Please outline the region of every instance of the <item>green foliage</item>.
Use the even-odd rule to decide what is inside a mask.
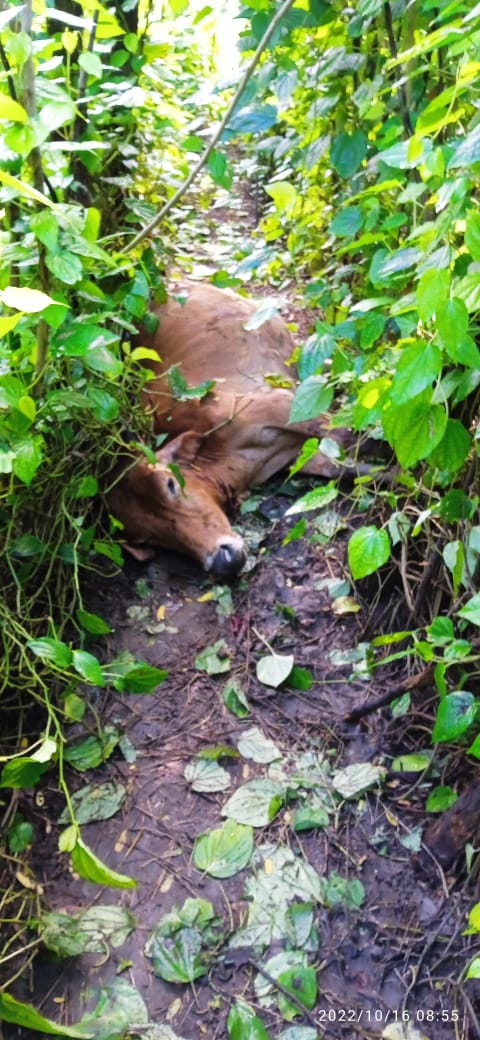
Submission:
[[[369,500],[375,504],[371,519],[349,539],[349,565],[356,582],[402,563],[402,579],[408,601],[409,622],[427,626],[427,639],[419,632],[412,649],[421,661],[435,661],[435,679],[440,698],[433,742],[462,740],[477,716],[478,698],[465,692],[479,655],[467,625],[477,626],[478,532],[474,520],[478,502],[478,404],[479,396],[480,222],[477,200],[479,158],[478,97],[479,11],[445,4],[434,16],[428,3],[416,4],[413,11],[402,5],[362,4],[348,9],[336,2],[290,9],[236,112],[235,133],[252,111],[261,112],[267,103],[274,122],[257,128],[256,157],[265,166],[263,237],[271,252],[270,274],[287,265],[305,288],[305,300],[323,308],[316,332],[301,348],[298,360],[300,380],[291,416],[295,421],[309,420],[329,409],[335,389],[343,395],[343,409],[338,422],[385,437],[399,464],[398,484]],[[243,46],[255,46],[275,7],[268,2],[242,7],[252,29]],[[411,568],[430,568],[439,585],[435,608],[426,588],[405,578]],[[314,490],[288,510],[290,515],[323,506],[324,489]],[[439,642],[438,634],[443,612],[449,614],[449,630]],[[456,689],[455,668],[461,662],[461,690]],[[440,577],[437,545],[442,542]]]
[[[167,677],[165,670],[123,656],[108,662],[100,646],[110,627],[104,619],[84,608],[86,584],[122,565],[122,552],[101,512],[100,497],[115,478],[119,451],[126,450],[121,430],[130,429],[141,441],[149,426],[138,401],[145,376],[142,363],[153,354],[128,342],[143,318],[147,321],[150,295],[159,301],[164,293],[161,275],[168,250],[168,225],[154,250],[148,247],[127,260],[126,251],[134,234],[152,214],[159,195],[172,196],[190,160],[181,143],[200,108],[192,98],[212,61],[199,45],[192,21],[168,43],[157,44],[147,36],[148,5],[87,5],[74,14],[40,3],[29,20],[30,7],[10,7],[0,17],[1,68],[0,73],[0,200],[2,208],[0,299],[0,624],[3,655],[0,700],[23,726],[34,706],[39,739],[24,738],[21,728],[10,733],[2,723],[2,790],[16,792],[36,786],[46,772],[65,797],[68,828],[61,837],[61,849],[71,857],[76,872],[96,884],[130,887],[136,883],[102,863],[83,841],[79,826],[90,810],[69,797],[68,769],[86,770],[106,761],[120,741],[114,726],[103,729],[88,705],[91,693],[110,686],[123,693],[150,693]],[[7,833],[10,851],[19,856],[33,840],[32,827],[17,814]],[[49,1031],[47,1020],[7,1000],[3,1016],[38,1031]],[[211,155],[210,178],[228,188],[232,173],[222,153]],[[85,720],[88,736],[73,745],[69,724]],[[207,121],[218,104],[213,88],[203,104]],[[152,188],[151,151],[158,156]]]

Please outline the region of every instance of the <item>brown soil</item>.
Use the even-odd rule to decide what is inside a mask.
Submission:
[[[351,679],[352,664],[332,663],[332,650],[352,650],[363,633],[360,614],[335,615],[321,580],[343,574],[343,540],[322,547],[303,540],[281,546],[288,527],[280,517],[287,501],[278,488],[264,489],[262,516],[249,521],[250,538],[261,545],[254,569],[232,588],[233,614],[223,617],[208,595],[212,584],[187,561],[161,554],[145,568],[130,561],[116,579],[99,581],[85,606],[110,621],[114,633],[102,640],[102,656],[111,658],[121,649],[171,672],[154,695],[124,696],[110,692],[95,705],[103,720],[118,723],[136,750],[136,763],[127,765],[119,751],[89,779],[122,778],[129,792],[121,812],[110,821],[83,826],[83,838],[108,865],[139,880],[136,891],[101,890],[71,875],[67,856],[54,853],[58,814],[64,803],[56,790],[45,786],[43,808],[32,799],[27,809],[36,826],[34,871],[50,907],[70,911],[100,902],[121,904],[133,911],[138,925],[125,945],[102,956],[87,955],[59,964],[46,955],[37,957],[16,994],[64,1023],[77,1021],[93,993],[122,971],[144,997],[152,1023],[169,1023],[176,1034],[189,1040],[227,1038],[227,1010],[240,995],[256,1008],[274,1038],[288,1027],[277,1012],[261,1009],[251,987],[259,951],[220,949],[210,973],[193,985],[175,986],[155,977],[144,951],[145,941],[162,914],[191,895],[210,899],[229,929],[237,928],[245,914],[244,885],[249,870],[222,882],[202,875],[191,862],[194,837],[221,824],[220,810],[228,795],[196,795],[184,778],[184,767],[198,751],[221,744],[235,747],[239,734],[254,723],[284,751],[324,749],[342,766],[367,761],[387,766],[384,788],[342,804],[327,828],[294,833],[291,824],[291,807],[284,808],[270,826],[255,836],[257,845],[272,842],[288,846],[321,874],[362,881],[367,896],[358,910],[343,904],[314,907],[321,943],[315,962],[320,996],[316,1006],[295,1024],[317,1024],[319,1037],[329,1040],[379,1036],[405,1013],[411,1021],[396,1037],[440,1039],[478,1037],[479,984],[463,977],[478,945],[476,938],[463,935],[467,913],[479,898],[477,879],[466,876],[461,862],[446,875],[438,863],[403,842],[433,818],[424,811],[432,780],[389,771],[393,755],[429,747],[429,690],[419,693],[416,708],[407,716],[394,718],[389,708],[369,715],[356,725],[344,721],[350,710],[383,693],[385,677]],[[242,684],[252,709],[248,720],[239,720],[226,709],[220,695],[226,677],[206,675],[195,667],[196,653],[220,639],[226,640],[232,657],[232,672]],[[254,662],[266,651],[261,636],[279,653],[294,653],[296,664],[311,669],[316,680],[310,691],[272,690],[257,681]],[[228,763],[233,789],[265,770],[241,757]],[[70,772],[72,788],[82,787],[88,777]],[[25,1034],[10,1026],[8,1038]]]

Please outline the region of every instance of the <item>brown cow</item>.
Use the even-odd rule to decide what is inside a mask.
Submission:
[[[231,528],[224,509],[246,488],[264,481],[296,459],[306,436],[323,436],[328,429],[320,420],[289,426],[288,419],[293,395],[292,370],[288,365],[295,345],[282,319],[276,317],[250,332],[244,327],[259,305],[232,292],[201,283],[187,283],[184,303],[173,297],[156,311],[160,320],[157,332],[152,336],[141,333],[140,343],[156,350],[162,361],[150,363],[154,374],[144,393],[144,404],[152,412],[155,432],[170,434],[170,440],[157,451],[155,467],[143,458],[126,470],[109,494],[109,509],[123,522],[126,546],[137,558],[148,559],[154,546],[177,550],[193,557],[213,576],[220,579],[235,577],[245,562],[244,542]],[[168,372],[174,364],[191,388],[209,379],[216,380],[213,390],[201,399],[178,400],[173,397]],[[325,477],[337,476],[343,467],[319,453],[304,468],[304,472]],[[276,376],[290,383],[292,389],[280,389],[265,377]],[[180,468],[184,486],[177,478],[171,464]],[[341,440],[346,431],[336,431],[335,438]]]

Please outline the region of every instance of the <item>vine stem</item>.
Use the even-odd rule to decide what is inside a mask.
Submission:
[[[235,94],[217,130],[197,163],[175,193],[165,204],[149,224],[144,227],[120,252],[121,256],[132,250],[144,240],[159,224],[184,194],[204,167],[222,135],[242,94],[258,63],[262,54],[275,30],[286,13],[293,4],[295,0],[284,0],[261,38],[254,55],[242,78]]]

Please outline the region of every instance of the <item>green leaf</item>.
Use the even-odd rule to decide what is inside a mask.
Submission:
[[[480,215],[475,209],[471,209],[468,213],[466,221],[465,239],[465,243],[470,253],[475,261],[480,261]]]
[[[237,744],[240,754],[245,758],[250,759],[260,764],[268,764],[282,757],[282,753],[271,739],[266,737],[258,726],[252,726],[248,730],[244,730],[238,740]]]
[[[227,190],[231,188],[233,180],[233,172],[224,155],[215,148],[210,154],[207,161],[208,170],[214,182]]]
[[[463,300],[453,297],[439,306],[436,312],[436,326],[441,341],[450,358],[455,362],[458,358],[459,348],[467,333],[469,324],[468,312]]]
[[[294,655],[269,654],[269,655],[261,658],[257,661],[256,668],[256,674],[258,679],[262,684],[270,687],[277,688],[287,679],[291,672],[294,664]]]
[[[307,804],[300,807],[294,811],[292,819],[292,827],[295,832],[302,832],[302,831],[328,827],[330,822],[329,814],[324,806],[314,806]]]
[[[412,467],[422,459],[427,458],[443,438],[447,423],[447,415],[444,407],[440,405],[433,405],[422,399],[414,400],[401,406],[384,409],[383,418],[385,435],[395,451],[401,465],[407,468]]]
[[[90,475],[86,475],[80,479],[74,490],[74,498],[87,497],[94,497],[98,492],[98,482],[96,478]]]
[[[478,124],[474,129],[467,133],[459,142],[454,151],[448,163],[447,170],[454,169],[463,166],[468,167],[480,162],[480,127]]]
[[[72,652],[68,646],[63,642],[50,637],[45,637],[27,642],[27,646],[33,653],[44,661],[50,661],[60,668],[65,669],[71,666],[73,657]]]
[[[98,1002],[94,1010],[83,1015],[79,1026],[94,1036],[96,1040],[125,1040],[129,1036],[133,1022],[139,1031],[137,1035],[146,1037],[150,1035],[147,1008],[142,998],[133,985],[124,978],[118,977],[102,987],[98,995]],[[167,1032],[160,1040],[177,1040]],[[118,968],[120,972],[122,964],[121,960]]]
[[[98,54],[85,51],[78,56],[78,65],[90,76],[96,79],[102,79],[102,63]]]
[[[430,768],[432,763],[431,753],[425,752],[416,752],[418,753],[404,754],[396,757],[391,764],[391,769],[395,772],[422,772]]]
[[[115,678],[113,684],[116,689],[122,692],[133,694],[153,693],[160,684],[165,681],[169,674],[168,670],[160,669],[145,663],[137,663],[124,674]]]
[[[358,909],[365,900],[365,890],[362,882],[358,879],[349,880],[336,874],[331,874],[327,880],[325,891],[325,899],[327,906],[337,906],[343,904]]]
[[[320,332],[310,336],[301,348],[299,358],[297,364],[298,376],[301,381],[305,380],[310,376],[318,374],[323,367],[326,360],[330,359],[334,354],[336,346],[336,340],[332,333],[328,332]]]
[[[288,181],[279,180],[269,182],[264,189],[267,193],[273,199],[276,210],[282,215],[290,215],[294,209],[297,199],[297,192],[295,186]]]
[[[61,912],[47,912],[42,915],[39,926],[40,933],[43,944],[62,958],[75,957],[87,953],[102,953],[110,947],[116,948],[123,944],[135,927],[135,919],[129,911],[119,906],[97,904],[76,914],[69,914]]]
[[[177,366],[173,365],[168,371],[167,375],[170,389],[175,400],[182,401],[194,400],[204,398],[216,385],[216,380],[207,380],[195,387],[190,387],[187,383]]]
[[[10,852],[15,855],[23,853],[32,843],[34,834],[32,824],[24,820],[20,814],[16,814],[12,823],[7,829],[8,847]]]
[[[245,868],[250,860],[254,846],[252,826],[237,823],[229,818],[221,827],[201,835],[195,840],[193,855],[195,867],[200,871],[213,877],[222,878],[232,877]]]
[[[34,787],[42,775],[48,767],[48,762],[39,761],[30,757],[22,757],[10,761],[5,764],[0,775],[0,788],[27,789]]]
[[[228,125],[228,129],[237,133],[262,133],[268,130],[274,125],[277,120],[277,108],[269,103],[262,106],[249,106],[239,110],[231,118]]]
[[[64,758],[68,763],[81,772],[96,767],[108,759],[119,742],[121,735],[119,730],[112,726],[106,725],[102,732],[101,737],[91,736],[77,744],[66,748],[64,752]]]
[[[333,400],[333,389],[323,376],[313,375],[301,382],[295,393],[292,403],[288,423],[294,423],[301,422],[321,416],[327,412]]]
[[[294,689],[306,691],[311,689],[314,681],[312,672],[309,669],[298,666],[294,666],[288,678],[288,686]]]
[[[373,573],[386,563],[390,557],[390,542],[387,532],[374,526],[367,526],[357,530],[350,539],[348,549],[349,566],[354,579],[363,578]]]
[[[457,793],[450,787],[446,785],[440,785],[431,791],[427,799],[426,808],[427,812],[443,812],[454,804],[458,799]]]
[[[97,614],[91,614],[86,610],[81,610],[77,610],[77,618],[79,623],[86,632],[89,632],[93,635],[106,635],[111,632],[111,628],[107,621],[106,621]]]
[[[480,956],[478,957],[474,957],[469,966],[467,971],[466,978],[469,979],[480,979]]]
[[[457,611],[458,616],[463,618],[472,624],[480,627],[480,593],[476,593],[466,604]]]
[[[55,1036],[85,1040],[94,1036],[93,1032],[89,1032],[75,1026],[63,1025],[59,1026],[39,1013],[32,1006],[18,1001],[6,991],[0,994],[0,1019],[32,1031]]]
[[[391,398],[395,404],[402,404],[415,397],[432,384],[439,376],[441,372],[441,354],[439,349],[435,344],[418,341],[417,343],[404,349],[397,364],[391,388]]]
[[[208,900],[187,899],[179,911],[175,906],[172,911],[161,918],[145,947],[146,955],[152,959],[155,974],[169,982],[180,983],[188,983],[206,974],[214,952],[211,948],[216,940],[215,929],[217,924],[212,904]]]
[[[450,276],[448,270],[439,270],[433,269],[426,271],[421,275],[416,292],[417,305],[419,316],[424,323],[429,321],[444,305],[449,293],[450,281]]]
[[[236,680],[232,680],[227,682],[222,691],[222,698],[224,703],[228,710],[238,718],[246,718],[250,713],[250,708],[245,693]]]
[[[336,214],[330,225],[330,229],[335,236],[353,239],[363,224],[363,215],[360,206],[349,206]]]
[[[43,456],[43,438],[40,436],[29,437],[15,443],[15,455],[13,461],[13,472],[23,483],[29,486],[42,462]]]
[[[185,767],[184,774],[187,781],[191,786],[194,791],[201,793],[212,793],[226,790],[231,784],[231,778],[228,772],[215,761],[204,760],[197,757]]]
[[[102,784],[87,785],[74,793],[71,798],[76,823],[80,825],[96,821],[109,819],[115,815],[125,801],[127,792],[125,786],[113,779]],[[68,805],[66,806],[59,818],[59,823],[68,824],[71,819]]]
[[[47,253],[46,264],[51,273],[61,282],[67,285],[74,285],[81,280],[83,273],[83,266],[81,261],[77,255],[64,249],[61,253]]]
[[[317,995],[317,980],[316,973],[313,967],[301,964],[278,974],[278,982],[298,999],[304,1007],[311,1009],[315,1006]],[[299,1014],[298,1006],[289,1001],[283,993],[279,992],[277,998],[279,1009],[288,1020]]]
[[[366,156],[368,140],[366,134],[361,130],[357,130],[350,134],[343,132],[338,135],[333,141],[330,152],[330,158],[332,165],[341,178],[347,179],[353,176],[360,168]]]
[[[215,644],[207,647],[196,656],[195,661],[195,666],[198,670],[203,671],[210,675],[221,674],[230,670],[231,664],[228,647],[224,639],[220,639]]]
[[[101,666],[97,658],[93,655],[86,651],[80,650],[73,650],[73,665],[78,674],[87,682],[101,687],[105,686],[105,681]]]
[[[241,1002],[237,1002],[230,1010],[227,1022],[227,1028],[228,1040],[271,1040],[271,1035],[267,1030],[262,1021],[249,1006]]]
[[[269,780],[259,780],[251,781],[241,786],[227,801],[222,810],[222,816],[226,816],[240,823],[257,827],[267,826],[278,813],[284,801],[285,795],[283,787]]]
[[[476,701],[473,693],[464,690],[453,692],[444,697],[440,703],[431,739],[434,744],[445,741],[455,741],[465,733],[476,719],[477,712]]]
[[[367,791],[374,787],[378,787],[385,779],[386,770],[381,766],[373,765],[369,762],[356,762],[337,771],[332,778],[332,784],[334,788],[344,799],[359,798]]]
[[[23,124],[27,123],[29,118],[27,112],[23,106],[6,94],[2,92],[0,94],[0,120],[19,122]]]
[[[78,837],[71,854],[73,868],[81,877],[90,882],[115,888],[130,889],[137,887],[137,883],[134,879],[113,870],[100,860],[90,848]]]
[[[323,509],[337,498],[339,493],[338,489],[332,482],[321,487],[315,488],[304,495],[285,511],[285,517],[290,516],[316,509]]]
[[[431,454],[428,462],[443,472],[454,474],[463,466],[468,456],[471,445],[470,435],[463,425],[459,420],[448,418],[443,438]]]

